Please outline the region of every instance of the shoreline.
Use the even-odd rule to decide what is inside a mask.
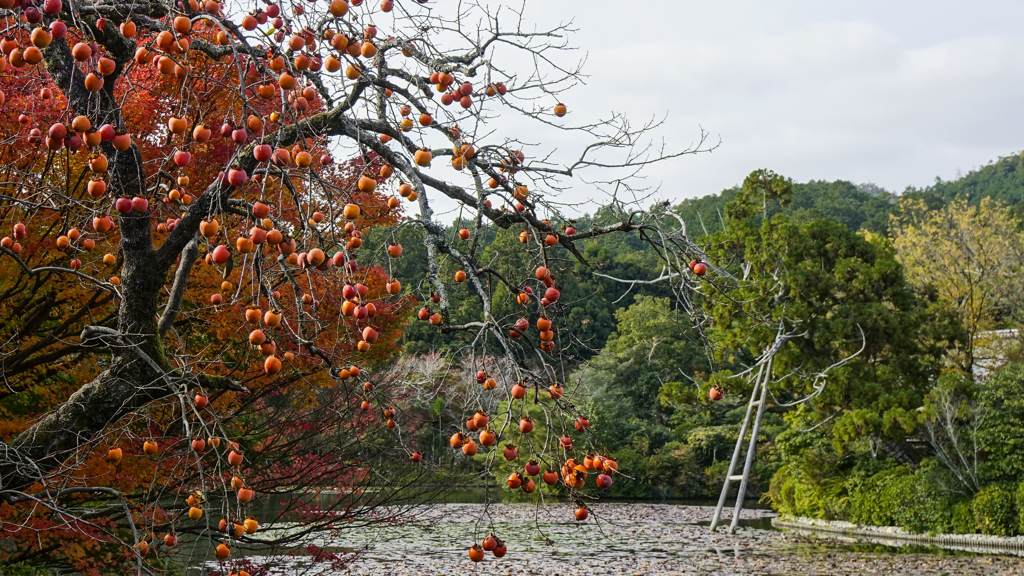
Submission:
[[[1024,536],[1011,537],[980,534],[915,534],[893,526],[878,526],[860,525],[847,522],[821,520],[802,517],[779,517],[772,518],[772,525],[778,529],[815,534],[824,534],[841,539],[875,543],[897,547],[912,545],[932,546],[945,549],[984,554],[1014,555],[1024,557]]]

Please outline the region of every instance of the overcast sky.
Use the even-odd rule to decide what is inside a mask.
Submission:
[[[598,117],[612,110],[625,111],[637,121],[668,113],[667,128],[661,132],[671,146],[687,146],[703,127],[722,145],[712,153],[673,161],[649,171],[653,183],[661,183],[663,197],[675,200],[714,193],[737,184],[753,169],[768,168],[799,181],[844,179],[857,183],[872,182],[892,191],[931,184],[937,176],[947,180],[1022,148],[1024,97],[1024,1],[797,1],[541,0],[527,2],[527,19],[540,25],[573,20],[579,30],[572,42],[587,54],[587,85],[563,95],[574,122]],[[584,141],[552,139],[565,154]],[[582,199],[588,192],[577,186],[571,194]]]

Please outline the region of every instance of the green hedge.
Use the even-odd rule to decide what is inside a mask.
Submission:
[[[946,532],[953,528],[953,511],[957,499],[949,492],[941,488],[941,484],[934,472],[925,468],[913,471],[904,465],[874,475],[866,482],[851,492],[851,516],[850,521],[863,524],[884,525],[894,525],[915,533]]]
[[[928,462],[915,471],[903,465],[863,466],[845,471],[844,476],[814,477],[794,461],[779,469],[772,479],[768,495],[775,509],[784,514],[881,526],[897,526],[915,533],[976,533],[1010,536],[1020,534],[1024,525],[1024,483],[996,483],[985,486],[973,496],[952,494],[946,487],[954,485],[941,468]]]
[[[1010,536],[1018,534],[1018,486],[1006,483],[990,484],[983,488],[977,493],[971,502],[971,508],[976,528],[980,533],[996,535]]]
[[[1017,514],[1018,512],[1017,521],[1018,531],[1024,531],[1024,482],[1021,482],[1018,486],[1016,496]]]

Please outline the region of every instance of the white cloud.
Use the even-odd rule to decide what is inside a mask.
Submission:
[[[888,2],[836,3],[806,2],[685,2],[671,1],[547,0],[527,5],[526,19],[542,25],[573,18],[580,31],[572,40],[588,55],[586,84],[562,96],[572,113],[565,119],[580,122],[606,115],[611,110],[626,111],[637,122],[668,113],[665,137],[670,146],[683,147],[692,142],[700,125],[722,138],[723,145],[712,154],[682,158],[650,169],[651,181],[664,183],[662,196],[673,200],[714,193],[739,182],[753,169],[766,167],[801,181],[812,179],[871,181],[897,192],[908,185],[928,185],[937,175],[947,179],[1023,147],[1024,41],[1016,28],[1024,11],[1024,3]],[[587,143],[576,135],[538,127],[522,137],[559,150],[556,157],[566,160]],[[576,186],[567,196],[574,201],[590,198],[592,187]],[[519,124],[497,122],[501,129],[519,129]]]

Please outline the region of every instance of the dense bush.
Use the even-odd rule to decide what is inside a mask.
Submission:
[[[1017,486],[1006,483],[998,483],[984,487],[977,493],[971,503],[971,508],[976,528],[980,533],[1007,536],[1016,535],[1018,526]]]
[[[1016,505],[1018,514],[1017,521],[1018,531],[1024,531],[1024,482],[1022,482],[1017,486],[1016,499]]]
[[[951,515],[951,525],[948,532],[956,534],[971,534],[976,532],[976,526],[970,500],[963,500],[956,503],[953,508]]]
[[[948,488],[957,484],[938,462],[926,461],[917,470],[889,461],[864,460],[842,473],[834,466],[826,477],[817,476],[800,461],[793,460],[781,467],[774,475],[768,495],[775,509],[787,515],[847,521],[859,524],[882,526],[896,526],[915,533],[977,533],[1006,536],[1017,535],[1024,524],[1024,483],[994,483],[983,487],[973,497],[956,493]],[[821,458],[822,454],[810,457],[807,451],[805,460]]]
[[[923,467],[914,472],[908,466],[898,466],[874,475],[865,485],[851,492],[851,521],[865,524],[894,525],[915,533],[951,531],[953,524],[953,510],[957,500],[956,494],[944,488],[947,484],[942,477],[942,471],[933,467]]]
[[[769,497],[774,507],[784,514],[832,520],[842,520],[866,525],[897,526],[912,532],[971,532],[975,530],[974,508],[970,507],[966,498],[947,489],[952,485],[944,470],[936,463],[926,461],[917,471],[889,460],[862,459],[848,469],[837,466],[828,467],[828,473],[823,476],[814,473],[813,466],[807,466],[807,461],[819,460],[816,465],[829,456],[821,453],[813,455],[806,451],[804,460],[787,462],[773,477]]]
[[[1024,362],[1014,362],[995,373],[993,377],[979,385],[979,399],[984,415],[981,428],[979,432],[986,457],[980,471],[984,479],[991,481],[1019,481],[1024,478],[1024,399]]]

